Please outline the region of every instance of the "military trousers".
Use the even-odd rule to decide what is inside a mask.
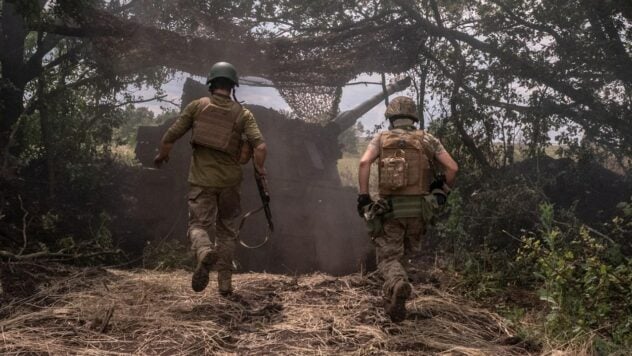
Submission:
[[[373,239],[375,245],[379,272],[382,276],[384,280],[383,292],[386,298],[390,298],[397,282],[402,281],[408,282],[408,276],[406,270],[407,258],[419,252],[422,237],[425,231],[425,226],[421,217],[413,217],[411,218],[392,218],[383,220],[383,234]]]
[[[218,259],[216,266],[218,273],[218,281],[220,290],[230,290],[230,280],[232,276],[234,258],[238,235],[239,219],[241,213],[240,200],[240,191],[239,186],[224,188],[204,187],[191,184],[188,196],[189,220],[187,233],[191,243],[191,248],[198,261],[209,251],[216,251]]]

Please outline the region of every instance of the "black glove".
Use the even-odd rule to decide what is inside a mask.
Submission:
[[[444,187],[446,187],[446,183],[445,176],[441,174],[431,183],[430,188],[431,193],[433,194],[439,206],[446,204],[447,200],[447,194],[449,193],[444,190]]]
[[[360,217],[364,217],[364,208],[369,205],[373,203],[373,202],[369,194],[359,194],[357,200],[357,210]]]
[[[432,191],[435,189],[443,189],[444,184],[446,183],[445,178],[446,177],[438,177],[431,183],[430,187],[430,191]]]

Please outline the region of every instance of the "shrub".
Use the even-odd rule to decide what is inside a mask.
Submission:
[[[549,306],[545,322],[546,333],[555,338],[567,340],[585,335],[592,330],[612,340],[615,344],[632,347],[632,258],[624,255],[619,244],[610,237],[582,224],[565,224],[555,221],[553,205],[543,203],[540,207],[540,229],[536,232],[525,234],[522,246],[516,260],[524,266],[529,266],[537,279],[540,298]],[[629,204],[625,204],[622,216],[615,218],[610,226],[614,232],[630,231],[631,214],[629,208]]]

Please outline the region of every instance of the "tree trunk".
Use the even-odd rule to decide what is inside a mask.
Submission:
[[[417,100],[418,110],[419,124],[421,129],[425,129],[425,120],[424,116],[425,108],[425,96],[427,81],[427,76],[429,71],[428,67],[430,63],[430,60],[426,60],[424,65],[419,73],[419,87],[417,91]]]
[[[12,127],[16,122],[24,110],[24,91],[26,84],[23,71],[24,67],[24,42],[27,34],[22,16],[17,12],[14,4],[4,1],[2,7],[2,16],[0,22],[2,36],[0,36],[0,61],[2,69],[2,77],[0,80],[0,111],[2,114],[0,117],[0,144],[3,149],[8,145]]]
[[[46,169],[48,188],[48,197],[51,202],[54,198],[56,188],[55,157],[53,138],[48,105],[46,98],[46,84],[44,74],[41,74],[38,83],[38,107],[40,122],[41,138],[44,149],[44,153],[46,162]]]

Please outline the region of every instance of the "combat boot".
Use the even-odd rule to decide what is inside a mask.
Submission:
[[[395,284],[390,298],[386,300],[386,304],[385,308],[386,314],[390,317],[393,322],[399,322],[403,321],[406,317],[406,308],[405,304],[408,298],[410,297],[412,290],[410,283],[404,281],[400,281]]]
[[[201,253],[195,270],[192,277],[192,289],[196,292],[200,292],[205,289],[209,282],[209,274],[211,269],[217,261],[217,255],[213,250],[208,250],[208,251]]]
[[[223,297],[229,296],[231,295],[233,290],[232,287],[232,271],[218,271],[218,287],[220,295],[225,296]]]

